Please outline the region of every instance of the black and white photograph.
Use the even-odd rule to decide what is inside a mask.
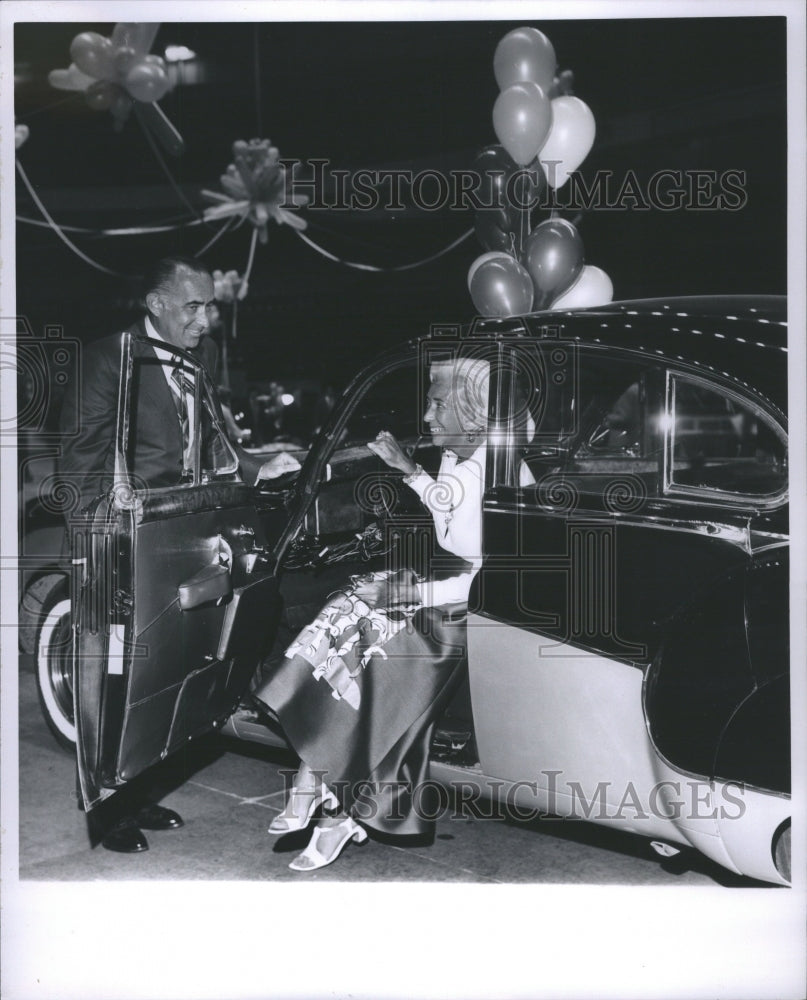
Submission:
[[[2,16],[2,396],[2,991],[11,1000],[292,997],[799,998],[805,979],[805,335],[805,14],[798,2],[304,3],[9,2]]]

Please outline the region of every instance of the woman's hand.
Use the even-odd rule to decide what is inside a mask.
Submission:
[[[389,466],[410,475],[416,469],[416,463],[406,455],[393,435],[387,431],[380,431],[375,440],[367,443],[368,448],[377,455]]]
[[[362,600],[372,609],[379,607],[393,607],[400,604],[418,604],[421,598],[416,579],[412,573],[404,571],[392,575],[386,579],[359,582],[351,593]]]

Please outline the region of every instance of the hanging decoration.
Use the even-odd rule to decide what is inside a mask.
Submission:
[[[486,253],[476,258],[468,272],[468,287],[475,306],[482,316],[509,316],[534,309],[569,308],[608,302],[613,292],[609,277],[598,268],[585,266],[583,244],[575,224],[557,217],[553,208],[550,217],[533,228],[531,214],[548,188],[559,189],[588,156],[596,134],[594,116],[586,104],[574,95],[574,74],[568,69],[558,72],[554,46],[543,32],[528,26],[509,31],[497,44],[492,65],[500,91],[493,107],[492,122],[499,144],[482,149],[473,163],[480,180],[480,204],[475,214],[475,233]]]
[[[214,298],[221,306],[221,343],[222,347],[221,360],[221,384],[226,388],[230,388],[229,363],[229,342],[237,339],[237,304],[246,297],[248,290],[248,281],[234,270],[230,270],[226,272],[217,269],[212,272],[214,284]]]
[[[246,297],[248,290],[248,283],[234,270],[230,270],[225,273],[217,269],[212,272],[214,284],[214,296],[217,301],[223,303],[232,303],[236,301],[241,301]]]
[[[57,89],[84,93],[87,104],[94,110],[109,110],[113,117],[115,130],[120,131],[133,109],[142,123],[170,154],[179,155],[184,151],[184,140],[156,103],[167,93],[171,86],[164,61],[160,56],[149,53],[160,25],[155,23],[117,23],[109,38],[94,32],[83,32],[75,36],[70,47],[71,63],[68,69],[53,69],[48,76],[49,84]]]
[[[253,139],[248,142],[236,140],[232,146],[234,159],[220,179],[224,194],[204,189],[201,193],[207,199],[217,204],[204,210],[204,219],[208,221],[237,215],[249,219],[262,244],[268,241],[268,224],[271,218],[279,225],[286,224],[299,231],[306,230],[307,222],[295,214],[293,209],[305,206],[309,202],[308,196],[286,192],[286,167],[280,162],[279,151],[266,139]]]

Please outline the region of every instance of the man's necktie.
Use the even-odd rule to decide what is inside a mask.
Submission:
[[[179,415],[181,424],[183,445],[183,466],[185,471],[192,467],[191,433],[189,415],[188,398],[194,399],[194,382],[181,367],[175,367],[171,374],[171,379],[174,386]]]

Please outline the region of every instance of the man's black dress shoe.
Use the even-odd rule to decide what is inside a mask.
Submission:
[[[149,846],[145,836],[132,818],[128,817],[115,824],[102,838],[101,843],[105,849],[122,853],[136,853],[148,850]]]
[[[141,809],[136,815],[135,821],[141,828],[158,831],[178,829],[184,825],[182,818],[174,811],[156,804],[149,804]]]

